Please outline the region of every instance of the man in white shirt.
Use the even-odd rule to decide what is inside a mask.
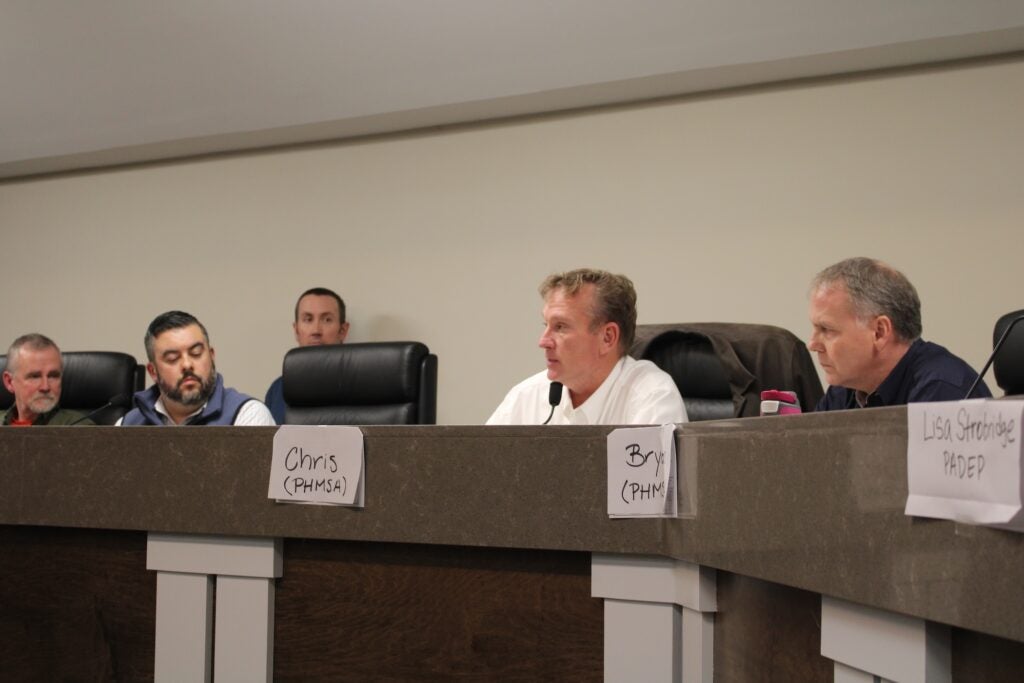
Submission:
[[[545,354],[547,369],[514,386],[488,420],[487,425],[571,424],[576,425],[621,424],[658,424],[687,422],[687,417],[682,398],[672,378],[648,360],[638,361],[626,355],[636,333],[636,291],[628,277],[599,270],[579,269],[549,276],[540,286],[545,328],[538,344]],[[549,402],[549,390],[554,381],[564,386],[560,401],[553,409]]]
[[[224,385],[222,376],[216,372],[214,354],[206,329],[193,315],[180,311],[170,311],[155,318],[147,330],[145,344],[148,359],[147,370],[154,382],[153,386],[132,396],[134,407],[116,424],[128,426],[153,425],[193,425],[256,426],[275,425],[274,418],[263,403]]]

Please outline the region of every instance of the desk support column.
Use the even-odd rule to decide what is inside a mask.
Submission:
[[[150,533],[147,542],[147,569],[157,570],[157,595],[155,681],[211,680],[211,653],[216,681],[271,681],[273,669],[273,618],[274,578],[282,576],[282,539],[216,537]],[[216,632],[211,627],[214,576],[217,582]]]
[[[212,648],[211,630],[213,609],[213,584],[212,577],[200,574],[159,571],[157,577],[156,633],[155,662],[155,680],[174,680],[177,676],[182,680],[202,681],[209,683]]]
[[[834,683],[880,683],[888,681],[903,683],[951,683],[950,631],[948,626],[927,622],[920,619],[847,602],[822,595],[821,654],[835,661]]]
[[[716,605],[715,570],[686,562],[658,557],[605,555],[594,553],[592,557],[592,596],[605,598],[604,681],[660,680],[687,683],[711,683],[713,671],[713,630]]]

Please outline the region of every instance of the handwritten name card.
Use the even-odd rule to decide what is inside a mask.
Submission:
[[[676,452],[674,435],[675,425],[669,424],[660,426],[616,429],[607,436],[608,513],[610,517],[676,517],[678,513]]]
[[[344,426],[310,426],[284,425],[275,432],[268,497],[279,502],[333,505],[364,507],[364,457],[362,432],[356,427]]]
[[[1024,401],[975,400],[958,402],[909,404],[907,408],[908,430],[908,477],[909,493],[904,513],[911,515],[948,519],[965,523],[1021,528],[1021,442]]]

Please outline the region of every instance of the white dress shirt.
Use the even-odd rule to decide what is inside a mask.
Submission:
[[[568,390],[563,391],[561,402],[555,409],[549,425],[612,425],[681,423],[687,421],[686,410],[681,396],[672,378],[650,361],[638,360],[625,356],[618,361],[600,387],[580,406],[573,408]],[[545,370],[514,386],[485,424],[492,425],[540,425],[546,420],[551,409],[548,400],[550,383]]]

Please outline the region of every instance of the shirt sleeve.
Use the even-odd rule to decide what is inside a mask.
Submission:
[[[632,411],[627,420],[628,424],[676,424],[688,422],[688,417],[684,402],[672,378],[666,376],[668,381],[658,383],[654,388],[645,392],[637,404],[636,410]]]
[[[254,399],[245,403],[239,411],[234,422],[234,426],[276,426],[276,423],[268,408],[260,401]]]
[[[927,402],[956,401],[963,400],[971,385],[964,386],[940,379],[935,379],[915,387],[908,397],[908,403]],[[978,386],[972,394],[972,398],[990,398],[991,394],[984,382],[980,382]]]
[[[511,418],[512,393],[510,391],[484,424],[490,426],[501,425],[508,425],[513,424]]]

